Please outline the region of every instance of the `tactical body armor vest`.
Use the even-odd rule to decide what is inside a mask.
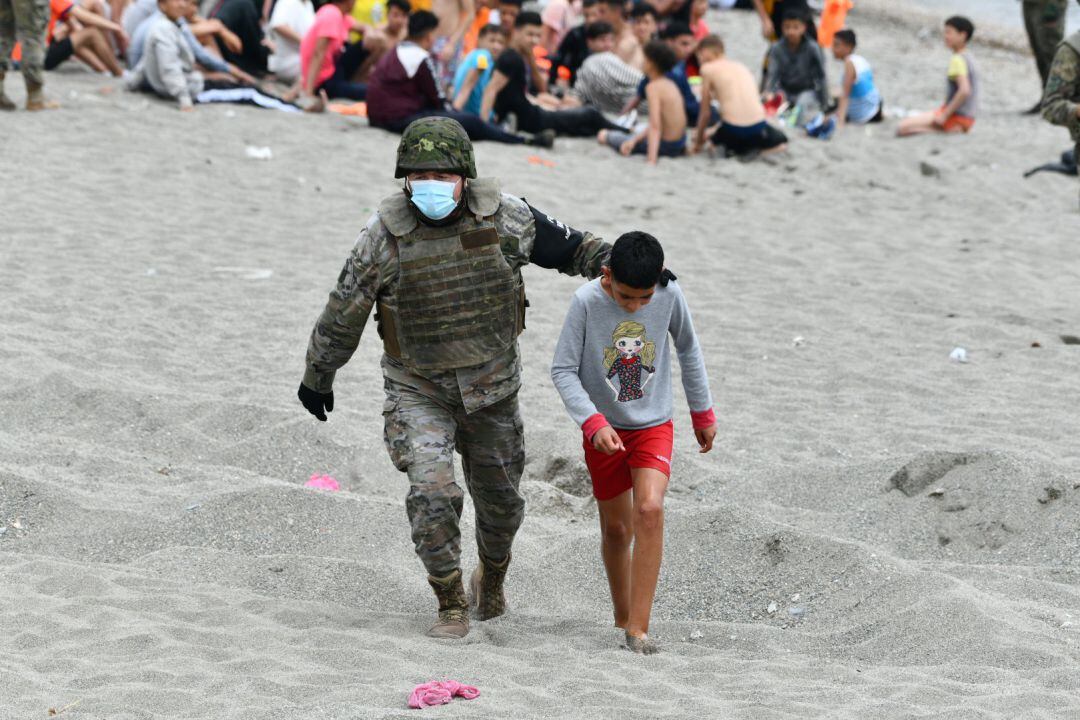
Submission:
[[[419,370],[448,370],[483,364],[509,348],[523,327],[524,298],[521,274],[510,267],[503,254],[501,239],[492,220],[501,203],[499,188],[493,180],[470,180],[467,208],[460,220],[444,227],[431,227],[419,222],[404,193],[385,199],[379,206],[380,218],[398,247],[399,272],[395,291],[378,301],[378,321],[386,353],[411,368]]]

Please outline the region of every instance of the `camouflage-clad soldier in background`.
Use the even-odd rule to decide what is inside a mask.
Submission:
[[[1022,7],[1025,27],[1036,62],[1041,81],[1041,87],[1045,87],[1049,74],[1050,67],[1057,47],[1062,41],[1065,31],[1068,0],[1023,0]],[[1031,115],[1038,112],[1039,104],[1030,111]]]
[[[54,107],[55,103],[46,102],[43,94],[45,47],[45,32],[50,16],[49,0],[0,0],[0,110],[14,111],[16,104],[2,91],[5,77],[10,65],[10,57],[16,42],[21,42],[22,54],[21,65],[27,92],[27,110],[40,110]]]
[[[517,398],[521,376],[516,337],[524,327],[525,299],[521,268],[528,263],[594,279],[611,246],[592,236],[562,225],[517,198],[501,192],[494,179],[477,179],[472,145],[460,124],[447,117],[417,119],[404,131],[398,151],[396,177],[407,179],[403,192],[386,198],[364,228],[312,333],[306,359],[307,369],[297,395],[320,421],[333,407],[332,385],[335,372],[351,358],[373,307],[383,341],[385,443],[394,465],[409,476],[406,506],[416,550],[439,602],[438,620],[428,633],[434,637],[462,638],[468,631],[470,604],[481,621],[504,613],[503,579],[510,561],[512,541],[524,517],[524,500],[517,491],[524,464],[523,428]],[[460,521],[464,495],[454,478],[453,451],[461,453],[465,482],[475,505],[480,562],[471,580],[471,598],[466,598],[460,566]]]
[[[1042,101],[1042,112],[1045,119],[1053,124],[1067,127],[1076,146],[1077,158],[1080,159],[1080,32],[1076,32],[1068,37],[1058,48],[1051,66]]]

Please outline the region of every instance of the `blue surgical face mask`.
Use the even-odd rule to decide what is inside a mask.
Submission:
[[[454,198],[454,191],[457,183],[435,180],[419,180],[417,181],[410,181],[411,201],[422,214],[433,220],[442,220],[452,213],[458,203]]]

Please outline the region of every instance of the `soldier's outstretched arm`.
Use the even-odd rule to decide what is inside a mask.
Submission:
[[[1070,45],[1060,45],[1056,53],[1049,74],[1042,102],[1042,112],[1044,119],[1053,124],[1064,126],[1075,132],[1080,124],[1080,118],[1077,114],[1078,106],[1075,100],[1080,92],[1080,55]]]
[[[535,235],[529,259],[531,263],[545,268],[556,269],[562,273],[570,275],[581,275],[590,279],[597,277],[601,274],[601,266],[606,260],[611,249],[610,244],[586,231],[580,231],[570,227],[529,205],[535,222]]]
[[[303,385],[318,393],[330,393],[336,371],[348,362],[358,345],[367,320],[385,279],[383,269],[386,251],[385,230],[376,213],[361,233],[311,334],[306,357],[306,371],[303,378]]]

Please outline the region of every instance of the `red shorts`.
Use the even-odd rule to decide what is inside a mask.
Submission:
[[[594,497],[601,501],[612,499],[633,487],[631,469],[648,468],[659,470],[669,477],[673,444],[673,422],[669,421],[660,425],[639,430],[615,429],[626,449],[609,456],[595,449],[590,439],[585,437],[583,444],[586,464],[591,475]]]
[[[975,122],[975,118],[953,113],[945,122],[942,128],[945,132],[970,132]],[[942,106],[939,110],[943,111],[946,106]]]

